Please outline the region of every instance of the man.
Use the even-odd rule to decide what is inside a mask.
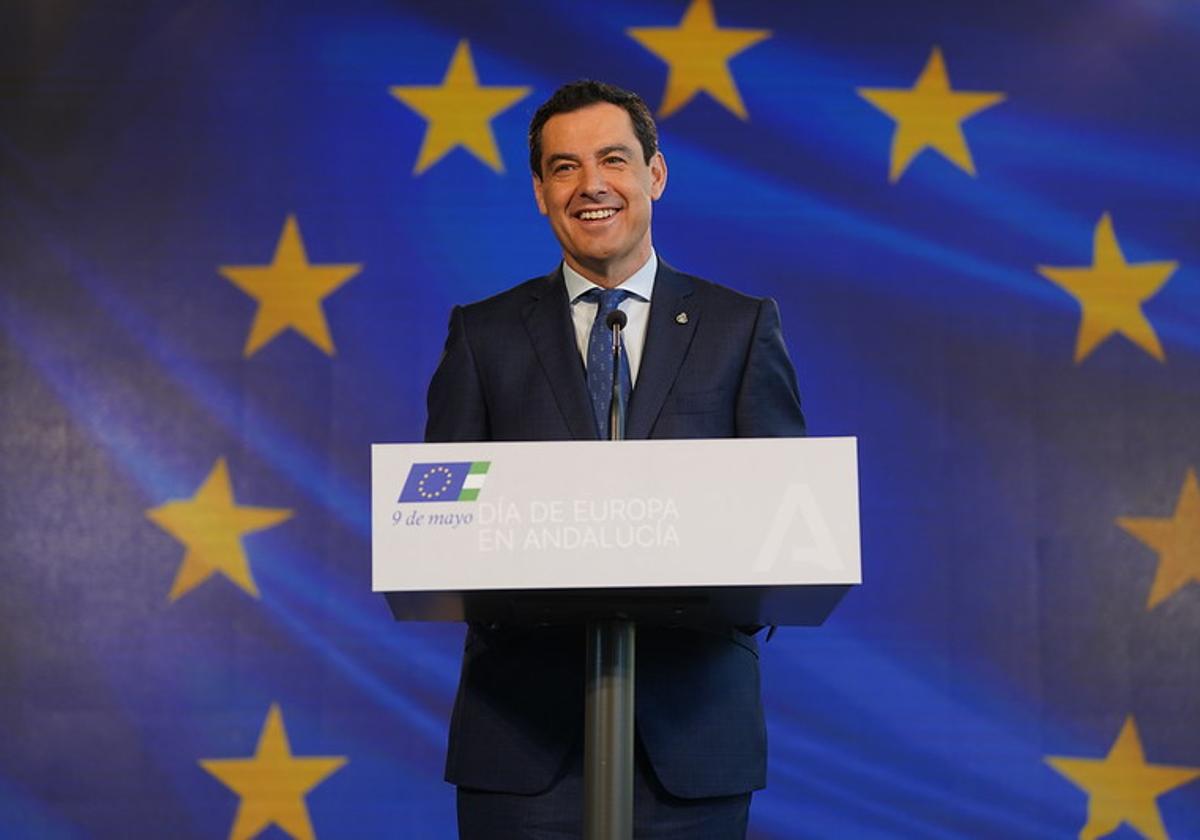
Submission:
[[[534,197],[562,247],[563,263],[553,271],[479,303],[453,309],[446,348],[429,389],[427,441],[607,439],[612,361],[606,361],[604,316],[614,307],[626,312],[627,438],[761,437],[805,434],[795,375],[781,336],[777,306],[676,271],[656,256],[651,239],[652,204],[666,189],[667,169],[650,113],[638,95],[599,82],[581,81],[560,88],[534,115],[529,133]],[[585,652],[583,627],[504,628],[473,626],[468,630],[461,681],[451,722],[446,779],[458,786],[459,831],[464,838],[578,837],[582,822],[582,732]],[[710,632],[644,627],[638,629],[636,664],[635,834],[687,838],[744,837],[751,792],[765,785],[765,740],[755,639],[735,627]]]

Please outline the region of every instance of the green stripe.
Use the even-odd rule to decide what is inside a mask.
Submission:
[[[479,492],[479,488],[472,488],[468,489],[463,489],[458,497],[458,501],[474,501],[477,499]]]
[[[473,462],[470,467],[469,474],[486,474],[488,471],[490,466],[490,462]]]

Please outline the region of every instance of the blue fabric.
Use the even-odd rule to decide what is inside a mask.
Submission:
[[[590,331],[586,361],[588,392],[592,402],[599,438],[610,439],[610,417],[613,378],[612,361],[612,330],[607,324],[607,317],[631,294],[623,289],[605,289],[593,288],[581,295],[580,299],[597,304],[597,311]],[[622,334],[620,360],[620,388],[622,405],[626,410],[632,390],[632,379]]]

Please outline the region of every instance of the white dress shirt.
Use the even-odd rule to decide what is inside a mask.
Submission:
[[[647,329],[650,305],[658,261],[653,248],[647,262],[618,287],[632,293],[621,302],[619,308],[627,315],[627,324],[622,331],[625,350],[628,360],[632,383],[636,384]],[[581,296],[593,288],[601,288],[575,271],[565,261],[562,266],[580,356],[586,366],[588,344],[593,323],[598,307],[596,302],[580,300]]]

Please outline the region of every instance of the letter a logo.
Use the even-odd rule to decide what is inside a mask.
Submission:
[[[782,495],[777,509],[753,565],[753,572],[762,574],[772,571],[782,558],[797,566],[815,566],[828,571],[836,571],[844,567],[844,562],[835,545],[828,525],[808,484],[790,483]]]

